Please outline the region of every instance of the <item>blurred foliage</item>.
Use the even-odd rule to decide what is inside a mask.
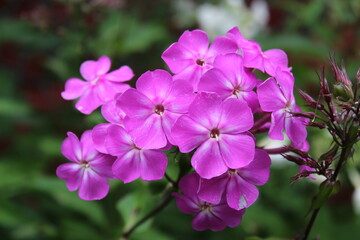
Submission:
[[[109,55],[113,62],[113,68],[128,64],[136,73],[135,79],[145,71],[165,67],[160,54],[185,31],[175,22],[173,15],[182,16],[174,7],[173,1],[159,0],[150,1],[142,0],[91,0],[87,1],[75,0],[0,0],[0,202],[0,239],[28,240],[33,239],[119,239],[121,232],[155,206],[166,184],[165,180],[148,183],[139,181],[125,185],[117,181],[112,181],[110,194],[102,201],[86,202],[79,199],[76,192],[68,192],[64,181],[56,178],[55,170],[58,165],[66,161],[60,154],[60,145],[68,130],[78,134],[102,121],[99,111],[85,117],[72,107],[74,103],[64,101],[60,96],[65,81],[70,77],[79,77],[79,65],[87,59],[95,59],[102,55]],[[317,73],[329,54],[335,52],[337,59],[344,59],[349,75],[354,76],[359,65],[360,54],[359,1],[355,0],[344,1],[340,0],[296,1],[275,0],[269,2],[270,20],[266,31],[259,33],[255,40],[259,41],[264,49],[281,48],[288,52],[290,65],[297,80],[296,85],[315,97],[318,93]],[[290,185],[290,178],[298,172],[296,165],[273,166],[271,179],[267,185],[260,187],[261,197],[246,213],[239,227],[215,233],[210,231],[198,232],[191,229],[191,216],[181,213],[173,203],[151,221],[145,224],[132,235],[132,239],[156,239],[160,240],[177,239],[285,239],[295,236],[306,224],[306,215],[317,186],[306,180]],[[360,219],[351,206],[351,197],[354,190],[347,177],[343,174],[341,191],[321,211],[313,231],[324,239],[360,239]],[[319,155],[329,147],[330,137],[309,129],[312,154]],[[170,162],[169,174],[176,177],[176,163]],[[359,154],[354,158],[353,165],[359,169]],[[192,28],[196,28],[198,23],[192,22]],[[193,1],[198,4],[208,1]]]

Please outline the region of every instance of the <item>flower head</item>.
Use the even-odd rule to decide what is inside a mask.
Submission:
[[[98,152],[95,148],[92,140],[91,131],[85,131],[81,137],[80,141],[74,133],[68,131],[68,136],[64,141],[61,147],[62,154],[69,160],[73,162],[62,164],[57,168],[56,173],[58,177],[64,179],[69,190],[70,191],[79,190],[79,197],[84,200],[96,200],[104,198],[107,194],[109,190],[109,184],[106,178],[114,179],[114,176],[111,170],[112,165],[116,159],[112,156]]]
[[[69,100],[79,98],[79,100],[75,106],[79,111],[85,114],[89,114],[98,107],[114,98],[117,93],[123,92],[131,86],[128,85],[121,82],[130,80],[133,76],[133,72],[128,66],[124,66],[114,71],[107,73],[109,71],[111,63],[109,57],[103,56],[96,61],[90,60],[85,62],[80,67],[80,72],[82,76],[86,81],[83,81],[77,78],[72,78],[68,79],[65,85],[65,89],[61,94],[64,99]]]
[[[212,204],[204,201],[199,198],[197,193],[198,187],[199,189],[200,177],[196,173],[192,173],[183,177],[179,183],[179,187],[183,194],[175,193],[172,195],[176,197],[179,209],[185,213],[195,215],[195,216],[192,222],[192,225],[195,230],[202,231],[206,229],[210,229],[214,231],[219,231],[223,230],[227,226],[231,227],[235,227],[239,225],[242,219],[242,215],[245,213],[245,209],[240,210],[236,210],[229,207],[224,200],[217,204]]]
[[[253,126],[253,116],[251,111],[246,102],[239,99],[228,99],[224,101],[216,93],[203,93],[198,94],[189,108],[189,113],[180,117],[175,124],[172,130],[172,135],[180,149],[184,153],[189,152],[197,148],[191,160],[191,164],[199,175],[204,178],[212,178],[221,175],[230,168],[236,169],[245,166],[253,159],[255,148],[254,139],[246,132]]]

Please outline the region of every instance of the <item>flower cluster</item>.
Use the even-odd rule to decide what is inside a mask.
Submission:
[[[88,82],[73,78],[68,80],[62,95],[65,99],[81,98],[75,106],[79,111],[88,114],[102,104],[102,114],[108,122],[95,126],[93,130],[85,132],[80,141],[70,132],[62,147],[63,155],[75,163],[60,165],[57,170],[57,175],[66,180],[69,191],[79,189],[80,199],[91,200],[103,198],[109,190],[106,178],[117,178],[126,184],[139,178],[145,181],[159,180],[164,177],[168,161],[166,152],[171,149],[191,157],[191,162],[194,172],[182,177],[179,183],[179,191],[173,194],[176,198],[178,206],[183,212],[194,215],[193,228],[197,230],[211,229],[215,231],[237,226],[240,222],[245,210],[255,202],[259,194],[256,185],[264,185],[269,178],[271,161],[267,152],[256,145],[256,133],[267,132],[271,139],[284,139],[283,132],[288,136],[294,148],[302,148],[306,141],[305,118],[295,117],[294,113],[300,111],[293,96],[294,80],[285,52],[278,49],[263,51],[257,42],[245,39],[237,28],[233,28],[224,36],[217,37],[210,46],[207,34],[202,30],[185,31],[178,40],[165,50],[162,57],[172,73],[159,69],[143,73],[136,81],[136,89],[121,82],[131,79],[133,75],[131,69],[126,66],[109,73],[110,61],[107,57],[102,57],[97,61],[86,61],[81,65],[80,72]],[[255,74],[256,69],[270,75],[265,81],[257,78]]]

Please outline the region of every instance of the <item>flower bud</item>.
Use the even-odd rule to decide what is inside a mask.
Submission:
[[[353,92],[351,88],[349,86],[342,83],[336,83],[338,84],[334,84],[334,96],[338,98],[339,100],[344,102],[348,101],[353,98]]]
[[[306,124],[308,125],[306,126],[315,127],[322,129],[326,127],[326,124],[323,122],[311,122],[311,121]]]
[[[304,100],[311,108],[318,109],[323,109],[323,105],[315,100],[309,95],[300,89],[297,89],[297,90],[300,95]]]

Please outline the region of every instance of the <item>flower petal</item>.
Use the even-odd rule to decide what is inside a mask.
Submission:
[[[231,40],[225,37],[221,36],[216,38],[215,38],[208,51],[206,55],[207,58],[211,57],[212,58],[213,58],[218,55],[224,55],[228,53],[236,53],[238,49],[237,45]]]
[[[158,180],[164,177],[165,172],[167,165],[167,158],[165,154],[163,152],[154,150],[145,150],[145,149],[140,152],[141,164],[140,168],[141,174],[141,179],[145,181],[149,181]]]
[[[167,108],[165,109],[175,113],[187,113],[188,111],[189,106],[193,101],[196,95],[193,93],[193,89],[191,85],[187,82],[182,80],[177,80],[172,83],[171,90],[168,95],[166,99],[163,101],[163,105]]]
[[[214,139],[209,139],[201,145],[196,151],[191,159],[191,163],[196,172],[203,178],[209,179],[220,175],[227,171],[228,169],[224,162],[221,151],[219,147],[218,141]]]
[[[179,209],[183,212],[187,214],[197,214],[200,212],[199,207],[196,203],[187,196],[178,193],[174,193],[172,194],[175,198],[176,196],[176,202]]]
[[[205,210],[196,215],[192,222],[192,226],[195,230],[200,231],[207,230],[205,229],[210,229],[213,231],[219,231],[224,230],[226,226],[224,222],[220,219],[212,214],[210,211],[206,210]]]
[[[122,82],[130,80],[132,77],[133,79],[134,74],[131,68],[127,66],[123,66],[118,69],[111,72],[105,75],[104,78],[109,81],[120,82]]]
[[[209,138],[209,130],[195,121],[187,115],[182,115],[176,122],[173,127],[171,132],[172,136],[176,143],[179,147],[181,152],[184,153],[190,152]]]
[[[105,147],[108,153],[114,156],[118,156],[119,157],[125,155],[125,154],[133,149],[133,142],[130,136],[123,127],[116,125],[111,125],[108,129],[108,134],[105,143]]]
[[[71,78],[67,80],[65,84],[65,89],[61,94],[61,95],[64,99],[69,100],[75,99],[79,97],[85,92],[88,85],[87,83],[77,78]]]
[[[272,112],[280,109],[284,109],[285,108],[287,104],[287,100],[280,89],[276,82],[274,78],[269,78],[263,83],[258,86],[257,91],[259,101],[261,108],[263,111]]]
[[[176,42],[172,44],[169,48],[165,50],[161,57],[166,63],[169,67],[171,71],[172,72],[176,74],[177,74],[183,71],[191,65],[195,64],[194,54],[189,50],[187,48]]]
[[[270,170],[271,160],[269,156],[264,150],[256,149],[255,152],[255,156],[253,161],[252,161],[246,166],[242,168],[238,169],[238,174],[246,181],[251,184],[260,185],[261,185],[265,184],[268,180],[270,176]]]
[[[195,54],[196,53],[200,56],[204,56],[208,49],[209,44],[209,40],[207,35],[204,31],[198,30],[188,31],[187,29],[180,37],[178,41],[179,43],[190,51]]]
[[[90,81],[94,80],[109,71],[111,64],[110,58],[106,56],[102,56],[96,61],[91,60],[87,61],[81,64],[80,68],[80,72],[84,79]]]
[[[229,180],[228,174],[227,172],[223,174],[223,175],[209,179],[201,179],[199,188],[198,195],[200,199],[209,203],[217,204],[220,203],[224,191],[225,191],[228,180]]]
[[[255,152],[255,146],[254,139],[250,136],[243,134],[234,135],[226,134],[221,134],[219,141],[219,146],[224,163],[228,168],[235,169],[246,166],[249,162],[253,160]]]
[[[85,169],[83,175],[81,184],[79,188],[79,197],[84,200],[90,201],[91,200],[98,200],[103,198],[108,194],[109,188],[110,187],[108,182],[105,177],[100,176],[95,172],[90,169]]]
[[[223,221],[226,225],[230,227],[234,227],[238,226],[241,222],[243,214],[245,213],[245,209],[240,210],[236,210],[231,208],[226,204],[221,204],[219,205],[213,206],[212,211],[214,215]]]
[[[118,100],[118,106],[125,112],[127,116],[131,118],[136,117],[146,117],[153,113],[154,104],[143,94],[137,90],[135,89],[129,89],[120,96]]]
[[[81,160],[82,156],[82,152],[80,142],[78,138],[74,133],[70,132],[67,133],[68,136],[63,142],[61,146],[61,151],[64,156],[69,160],[74,162],[78,162]]]
[[[76,103],[75,107],[81,112],[85,114],[89,114],[93,112],[93,111],[104,103],[98,96],[96,92],[95,92],[93,88],[88,88],[80,98],[78,102]]]
[[[82,160],[92,161],[97,155],[99,153],[96,149],[92,138],[92,130],[86,130],[82,135],[80,141],[82,152]]]
[[[102,153],[108,153],[105,146],[105,141],[107,137],[108,133],[108,128],[113,124],[106,123],[102,123],[104,124],[99,124],[94,127],[92,131],[92,137],[94,145],[97,151],[101,152]]]
[[[56,172],[57,177],[58,177],[65,180],[66,182],[67,187],[69,191],[73,191],[77,190],[81,182],[83,171],[82,173],[82,168],[79,164],[75,163],[65,163],[57,167]]]
[[[140,161],[140,151],[138,150],[133,150],[128,152],[124,155],[120,157],[118,157],[114,164],[113,163],[112,170],[113,172],[116,177],[125,183],[128,183],[133,181],[139,178],[141,174]]]
[[[279,109],[281,110],[276,111],[271,114],[271,123],[268,135],[269,135],[270,138],[276,140],[283,140],[284,138],[282,131],[284,129],[285,125],[285,117],[286,115],[283,109]]]

